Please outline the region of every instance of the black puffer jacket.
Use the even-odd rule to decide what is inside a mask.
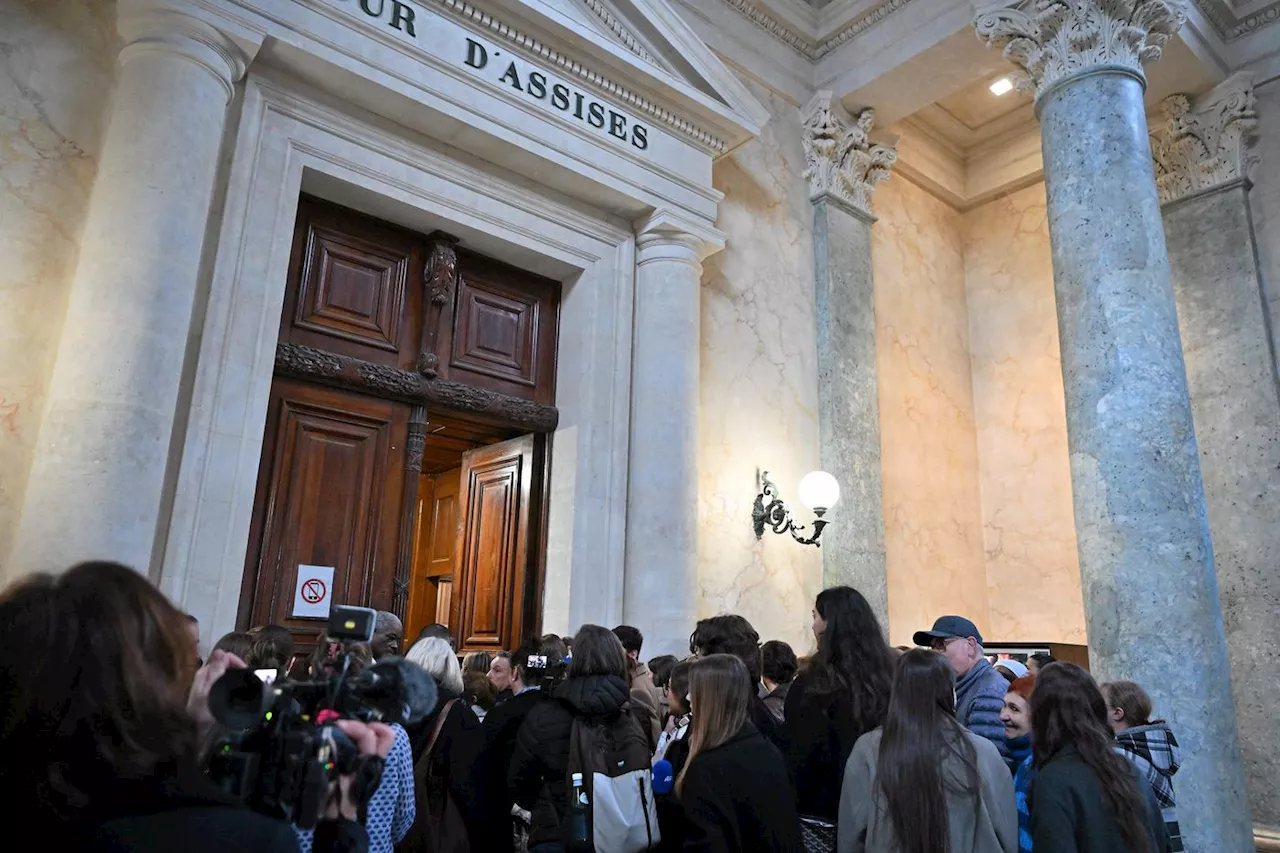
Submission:
[[[518,804],[532,812],[533,816],[529,847],[542,843],[561,841],[560,818],[567,812],[568,790],[568,760],[573,722],[579,718],[595,721],[609,720],[621,713],[629,699],[630,687],[624,680],[615,676],[585,676],[566,680],[555,692],[553,701],[542,702],[529,712],[518,734],[508,776],[510,792]]]

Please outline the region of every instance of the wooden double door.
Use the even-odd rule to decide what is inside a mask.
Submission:
[[[305,648],[324,627],[324,619],[294,616],[298,566],[332,567],[331,602],[392,610],[404,620],[409,641],[429,621],[448,624],[463,649],[509,649],[538,628],[544,546],[547,442],[556,417],[551,400],[558,290],[547,282],[447,246],[447,258],[437,257],[441,243],[321,202],[302,200],[268,410],[238,622],[242,628],[271,623],[287,625]]]

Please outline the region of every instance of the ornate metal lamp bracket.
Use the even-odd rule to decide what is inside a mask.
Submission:
[[[778,534],[789,532],[798,544],[820,546],[819,539],[827,523],[822,517],[825,511],[815,510],[816,519],[813,523],[813,534],[808,537],[802,535],[808,528],[804,525],[796,525],[790,510],[779,496],[776,485],[768,479],[768,471],[758,473],[759,491],[753,507],[752,516],[754,532],[758,540],[762,538],[766,527]]]

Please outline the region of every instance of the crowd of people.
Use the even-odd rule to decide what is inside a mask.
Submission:
[[[174,608],[143,576],[117,564],[95,563],[23,579],[0,595],[0,694],[4,699],[0,776],[14,823],[35,826],[50,849],[121,851],[428,851],[432,853],[633,853],[643,850],[719,853],[1181,853],[1173,780],[1180,760],[1178,743],[1140,686],[1126,680],[1099,684],[1081,667],[1040,655],[1023,662],[988,659],[979,629],[963,616],[944,616],[914,635],[915,648],[890,646],[875,612],[857,590],[839,586],[821,591],[813,606],[814,652],[799,658],[787,643],[762,640],[748,620],[736,614],[707,618],[694,625],[687,657],[641,658],[645,639],[635,627],[583,625],[572,637],[537,636],[511,652],[459,654],[447,626],[430,624],[408,643],[394,614],[378,613],[370,643],[346,642],[323,635],[302,655],[290,630],[277,624],[226,634],[201,661],[198,622]],[[213,784],[205,771],[226,725],[212,719],[209,693],[222,674],[245,667],[267,682],[304,679],[331,670],[338,658],[346,676],[399,658],[431,677],[436,694],[430,710],[387,725],[339,720],[359,756],[353,768],[335,770],[321,816],[308,828],[249,810]]]

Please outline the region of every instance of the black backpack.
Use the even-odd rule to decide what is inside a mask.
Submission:
[[[650,739],[627,705],[620,713],[609,719],[575,717],[571,732],[567,771],[567,792],[573,797],[573,775],[581,772],[588,797],[587,824],[590,841],[585,845],[572,839],[569,814],[562,817],[562,829],[569,853],[640,853],[656,847],[661,839],[652,784]]]

